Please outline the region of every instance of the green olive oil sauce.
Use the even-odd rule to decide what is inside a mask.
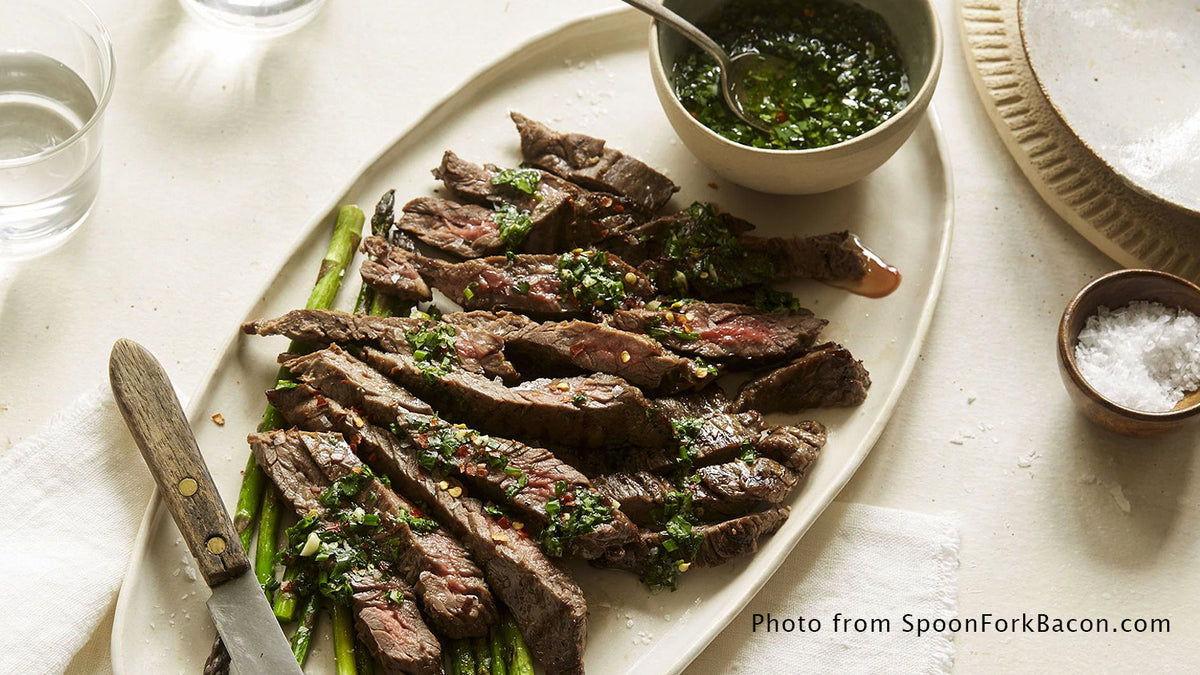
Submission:
[[[685,109],[708,128],[733,141],[752,147],[795,150],[823,147],[854,138],[878,126],[905,106],[910,92],[906,71],[891,31],[880,15],[859,5],[832,0],[751,0],[731,3],[701,27],[733,56],[748,52],[770,54],[787,60],[789,66],[781,71],[765,68],[751,72],[740,93],[747,112],[772,126],[769,133],[752,128],[732,115],[721,96],[717,64],[710,56],[693,47],[673,68],[674,89]]]

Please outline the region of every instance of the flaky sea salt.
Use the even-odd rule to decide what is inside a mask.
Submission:
[[[1187,393],[1200,387],[1200,319],[1190,312],[1166,307],[1159,303],[1136,301],[1115,310],[1101,306],[1096,315],[1089,317],[1079,336],[1075,351],[1076,362],[1080,372],[1090,385],[1107,398],[1125,407],[1150,412],[1170,411]]]

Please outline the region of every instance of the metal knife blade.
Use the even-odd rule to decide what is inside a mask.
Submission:
[[[262,590],[250,568],[249,562],[201,455],[185,415],[163,368],[148,350],[134,342],[122,339],[114,345],[110,359],[110,381],[117,404],[158,486],[160,493],[213,593],[208,603],[212,617],[230,656],[234,668],[239,674],[302,675],[300,668]]]

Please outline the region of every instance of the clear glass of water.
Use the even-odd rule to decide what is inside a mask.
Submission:
[[[187,9],[208,22],[247,33],[265,36],[272,36],[289,32],[307,23],[324,4],[326,0],[180,0]]]
[[[102,117],[113,88],[114,60],[109,35],[93,11],[79,0],[0,0],[0,260],[16,260],[37,256],[64,242],[84,221],[94,205],[99,185]]]

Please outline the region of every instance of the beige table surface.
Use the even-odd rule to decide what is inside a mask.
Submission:
[[[610,0],[458,0],[438,3],[385,0],[332,0],[313,23],[291,36],[252,46],[202,39],[171,0],[91,0],[114,36],[118,63],[117,87],[107,119],[103,185],[93,218],[68,245],[41,259],[0,269],[0,452],[31,434],[57,410],[103,379],[111,341],[124,335],[154,346],[184,391],[193,390],[296,236],[288,225],[307,223],[381,146],[484,62],[532,33],[614,2]],[[963,634],[956,636],[958,672],[1032,672],[1196,670],[1200,587],[1200,487],[1193,461],[1196,432],[1159,442],[1132,442],[1094,429],[1074,412],[1057,378],[1053,335],[1064,302],[1086,281],[1115,267],[1043,205],[1001,145],[976,98],[963,62],[950,1],[938,0],[947,45],[946,60],[935,104],[945,127],[956,181],[956,230],[945,287],[922,359],[888,430],[840,499],[932,513],[957,513],[962,529],[960,608],[963,617],[1044,612],[1064,617],[1167,617],[1171,634]],[[101,634],[76,661],[73,673],[103,669],[108,637]]]

